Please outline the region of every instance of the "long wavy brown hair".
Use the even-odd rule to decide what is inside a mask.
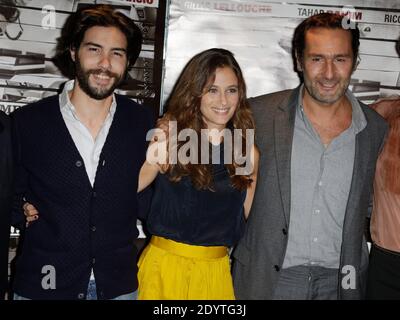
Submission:
[[[239,65],[231,52],[227,50],[218,48],[213,48],[195,55],[188,63],[183,70],[173,89],[167,104],[167,117],[172,120],[176,120],[178,133],[182,130],[188,128],[195,130],[199,142],[201,139],[201,129],[207,129],[207,125],[203,120],[202,114],[200,110],[201,101],[202,97],[212,85],[215,79],[216,69],[226,67],[232,69],[236,76],[238,81],[238,88],[239,100],[238,105],[232,118],[226,126],[230,129],[237,129],[241,130],[242,148],[241,154],[243,155],[251,150],[246,150],[246,129],[254,129],[254,122],[251,111],[247,102],[246,93],[246,85]],[[212,164],[184,164],[180,163],[178,158],[177,164],[171,164],[167,167],[166,171],[171,181],[178,182],[185,176],[189,176],[194,186],[198,189],[213,189]],[[232,164],[225,164],[230,177],[232,186],[240,190],[244,190],[250,185],[252,181],[249,175],[236,175],[235,170],[242,165],[236,163],[233,154],[236,150],[232,150]],[[182,141],[177,144],[178,151],[186,141]]]
[[[379,160],[382,161],[383,175],[385,188],[392,193],[400,194],[400,117],[400,98],[393,100],[384,100],[370,106],[374,109],[388,122],[389,127],[389,131]]]

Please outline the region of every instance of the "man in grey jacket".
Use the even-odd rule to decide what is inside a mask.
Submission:
[[[387,125],[379,115],[357,100],[348,89],[351,75],[356,68],[359,43],[359,29],[355,28],[343,29],[342,16],[324,12],[306,19],[296,28],[293,41],[294,58],[302,83],[298,88],[257,97],[250,100],[256,122],[256,142],[260,150],[260,168],[257,189],[244,236],[235,250],[233,272],[236,298],[243,299],[359,299],[364,298],[368,256],[367,244],[363,235],[376,161],[384,140]]]

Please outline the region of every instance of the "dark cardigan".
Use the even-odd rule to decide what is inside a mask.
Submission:
[[[137,290],[137,251],[134,242],[138,235],[136,224],[138,206],[136,193],[139,171],[144,160],[147,146],[146,133],[153,125],[152,115],[150,110],[133,102],[125,97],[117,95],[117,107],[109,133],[101,153],[93,188],[87,176],[83,161],[71,137],[60,112],[58,96],[51,97],[21,108],[13,113],[13,128],[15,167],[15,183],[14,204],[12,224],[23,228],[24,218],[21,208],[25,199],[36,207],[40,213],[39,219],[31,224],[25,231],[20,255],[17,259],[14,291],[21,296],[33,299],[85,299],[91,270],[93,268],[96,280],[98,299],[108,299]],[[54,270],[56,278],[52,280],[49,270]]]

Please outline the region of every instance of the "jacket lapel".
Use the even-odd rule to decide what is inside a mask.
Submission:
[[[349,234],[347,232],[352,224],[353,219],[356,218],[353,213],[359,203],[360,195],[363,186],[365,182],[364,181],[367,176],[368,163],[370,162],[371,150],[371,145],[369,135],[367,128],[365,128],[356,135],[355,149],[355,153],[353,171],[351,184],[345,215],[343,229],[343,237]]]
[[[275,153],[277,171],[278,173],[278,180],[280,188],[281,199],[283,207],[283,212],[285,216],[286,223],[289,224],[290,213],[291,181],[291,177],[290,173],[291,167],[291,156],[294,128],[295,113],[300,89],[296,88],[288,98],[281,102],[281,106],[277,108],[274,120]]]

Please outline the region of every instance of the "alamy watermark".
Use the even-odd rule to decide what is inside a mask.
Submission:
[[[44,274],[43,279],[42,277],[41,285],[44,290],[55,289],[56,289],[56,270],[54,266],[50,265],[44,265],[42,268],[41,273]]]
[[[357,15],[356,14],[356,9],[352,6],[347,5],[343,6],[341,10],[341,14],[343,15],[342,22],[342,28],[346,30],[351,29],[356,29],[356,25],[354,19]]]
[[[341,282],[341,287],[345,290],[352,289],[356,289],[356,270],[354,266],[350,265],[346,265],[342,267],[341,272],[343,275]]]
[[[45,29],[56,29],[56,11],[54,6],[52,5],[46,5],[42,7],[42,14],[45,16],[42,18],[41,25],[44,30]]]
[[[152,129],[147,133],[146,140],[149,141],[155,139],[157,143],[150,144],[147,152],[146,159],[150,164],[175,164],[179,163],[184,165],[189,164],[220,164],[221,161],[219,152],[212,152],[210,157],[210,142],[214,145],[218,145],[223,138],[224,164],[230,164],[235,163],[239,165],[235,170],[235,175],[248,175],[252,173],[254,153],[253,147],[254,143],[254,129],[248,129],[244,130],[238,129],[230,129],[226,128],[221,130],[213,129],[201,129],[199,142],[199,135],[194,129],[188,128],[183,129],[178,132],[176,121],[169,121],[168,126],[168,132],[158,128]],[[243,144],[243,130],[245,133],[245,147]],[[177,150],[178,142],[184,142]]]

